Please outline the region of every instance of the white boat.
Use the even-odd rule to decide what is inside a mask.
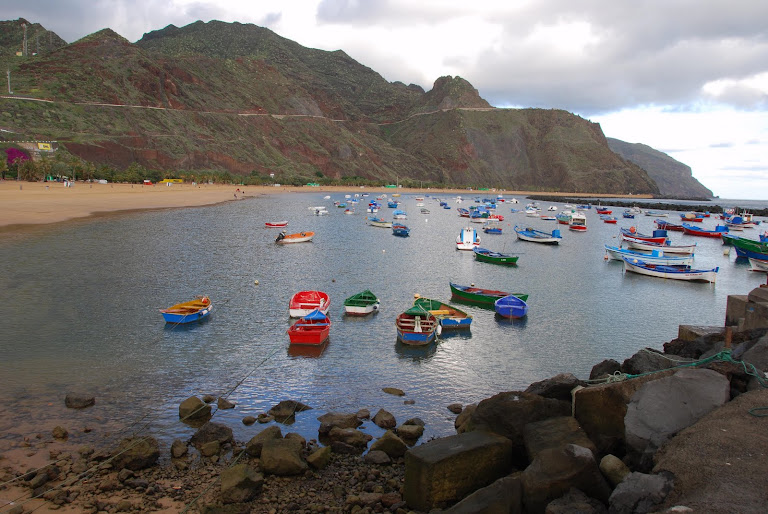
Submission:
[[[655,243],[652,243],[630,238],[623,237],[623,241],[627,243],[627,247],[631,249],[648,251],[661,250],[668,254],[686,254],[693,255],[697,247],[696,243],[689,245],[663,245]]]
[[[550,233],[530,228],[521,228],[516,226],[512,229],[516,232],[518,239],[526,241],[547,244],[558,244],[562,239],[559,230],[555,229]]]
[[[557,211],[557,207],[553,205],[549,207],[548,206],[548,211],[555,212]]]
[[[325,198],[324,199],[328,200],[328,199],[332,198],[328,195],[323,197]]]
[[[643,275],[669,279],[689,281],[700,281],[713,283],[716,281],[716,277],[719,267],[711,269],[694,269],[689,266],[680,266],[658,265],[649,264],[636,258],[631,258],[623,257],[624,270]]]
[[[649,264],[672,265],[685,265],[690,266],[693,262],[693,256],[669,255],[665,255],[663,250],[654,250],[650,253],[635,251],[628,249],[624,249],[620,247],[612,246],[605,244],[606,253],[611,260],[623,261],[624,257],[639,259]]]
[[[329,213],[325,207],[322,207],[315,209],[314,213],[317,217],[318,216],[328,215]]]
[[[377,217],[367,217],[367,223],[372,226],[376,227],[385,228],[391,228],[393,223],[390,221],[386,221],[381,219]]]
[[[456,239],[457,250],[466,250],[473,251],[474,248],[480,244],[480,239],[475,229],[470,227],[464,227]]]
[[[749,257],[749,262],[751,267],[750,270],[751,271],[768,272],[768,260],[759,259],[755,258]]]
[[[587,230],[586,221],[587,223],[586,216],[583,212],[579,211],[571,212],[571,219],[569,225],[569,229],[575,231],[583,231]]]
[[[539,217],[539,211],[533,208],[527,208],[525,211],[525,215],[528,217]]]

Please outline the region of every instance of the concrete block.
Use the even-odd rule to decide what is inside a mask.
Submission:
[[[678,332],[678,339],[689,342],[693,341],[702,336],[714,334],[720,334],[724,333],[725,328],[716,326],[706,326],[684,325],[679,325]]]
[[[509,439],[489,432],[475,431],[433,440],[409,450],[405,455],[405,470],[404,499],[410,508],[426,512],[436,508],[443,508],[459,501],[469,494],[509,474],[512,470],[510,464],[514,446]]]
[[[748,302],[748,295],[728,295],[726,307],[725,326],[737,326],[740,319],[744,318],[746,314],[746,309]]]
[[[751,291],[748,295],[748,302],[768,302],[768,287],[764,286],[759,286]]]
[[[744,319],[744,330],[750,330],[758,328],[764,328],[768,327],[768,303],[764,302],[749,302],[746,307],[746,313]]]

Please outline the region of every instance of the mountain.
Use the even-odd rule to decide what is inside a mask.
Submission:
[[[611,138],[607,138],[609,147],[623,158],[636,164],[648,172],[648,175],[657,183],[661,196],[677,198],[704,198],[708,199],[713,197],[713,193],[692,176],[692,172],[690,167],[674,159],[668,155],[643,144],[638,143],[634,144]]]
[[[339,180],[421,181],[452,186],[609,193],[659,193],[657,185],[644,169],[612,152],[599,126],[563,110],[525,109],[497,109],[489,105],[469,82],[460,77],[439,77],[429,92],[416,85],[391,82],[339,50],[331,52],[307,48],[254,24],[198,22],[179,28],[172,25],[146,34],[134,44],[108,28],[44,54],[11,59],[14,95],[30,99],[0,99],[0,128],[24,134],[28,139],[55,140],[67,151],[93,163],[125,168],[136,162],[149,169],[176,171],[227,171],[238,175],[264,176],[274,173],[276,180],[285,182],[326,177]]]

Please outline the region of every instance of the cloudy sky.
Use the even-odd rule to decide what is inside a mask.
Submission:
[[[22,18],[39,23],[71,42],[103,28],[110,28],[134,43],[147,32],[173,24],[180,27],[198,20],[255,23],[308,47],[330,50],[341,49],[388,80],[419,84],[428,91],[439,76],[449,75],[465,77],[495,107],[561,108],[600,123],[606,136],[653,147],[692,167],[694,177],[722,198],[768,199],[768,1],[760,0],[352,0],[30,0],[3,5],[2,20]]]

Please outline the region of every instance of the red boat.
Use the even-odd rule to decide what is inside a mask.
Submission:
[[[289,303],[289,313],[290,317],[302,317],[306,316],[311,312],[316,309],[325,314],[328,310],[330,306],[330,299],[327,293],[311,290],[313,291],[301,291],[293,295]]]
[[[606,209],[597,208],[595,212],[599,215],[608,215],[612,214],[612,210]]]
[[[698,214],[692,213],[683,213],[685,214],[680,214],[681,220],[687,222],[696,222],[700,223],[703,222],[703,217],[699,216]]]
[[[314,310],[300,319],[287,330],[291,344],[306,345],[321,345],[328,339],[331,323],[327,315],[319,310]]]
[[[286,227],[288,223],[288,221],[277,221],[273,222],[265,222],[265,226],[269,228],[273,228]]]
[[[685,234],[707,237],[716,238],[722,238],[722,234],[728,234],[728,227],[720,225],[716,226],[715,230],[710,230],[697,227],[690,225],[684,222],[682,225]]]
[[[672,223],[666,220],[656,219],[655,223],[658,229],[670,231],[676,231],[683,232],[683,226],[679,224]]]
[[[654,243],[664,245],[668,243],[665,231],[659,231],[665,234],[657,234],[657,231],[654,231],[654,235],[650,236],[637,232],[637,228],[633,226],[628,229],[624,228],[620,228],[621,240],[633,240]]]

